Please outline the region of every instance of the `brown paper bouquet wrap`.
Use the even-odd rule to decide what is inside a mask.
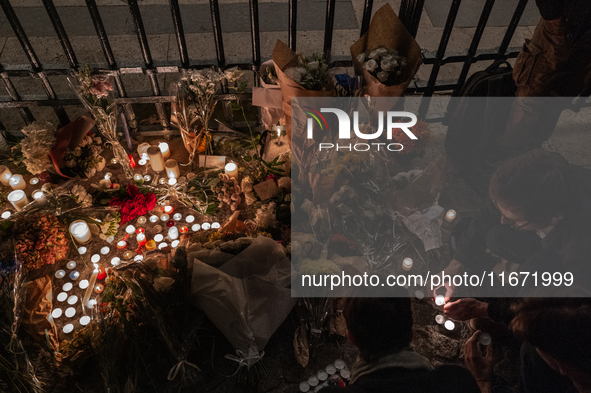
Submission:
[[[305,129],[298,130],[298,134],[292,135],[291,124],[291,99],[294,97],[331,97],[333,94],[333,86],[327,83],[326,90],[322,91],[307,90],[298,83],[289,78],[284,72],[288,67],[298,67],[297,54],[293,51],[282,41],[278,40],[274,49],[272,56],[274,62],[279,85],[281,89],[283,100],[284,121],[286,128],[288,139],[293,146],[293,142],[300,143],[305,139]]]
[[[50,345],[55,352],[59,349],[57,330],[55,325],[50,317],[52,309],[52,285],[50,276],[46,276],[26,283],[26,288],[25,303],[22,321],[23,328],[36,340],[45,346],[46,341],[45,336],[46,331],[49,338]]]
[[[415,40],[402,23],[390,5],[386,4],[376,11],[372,19],[368,31],[350,47],[353,64],[356,74],[364,77],[364,94],[373,97],[402,97],[406,89],[422,63],[421,49]],[[357,56],[365,51],[379,48],[380,47],[397,50],[401,56],[406,58],[407,64],[401,76],[402,83],[391,86],[385,85],[363,68],[362,64],[357,60]],[[374,108],[384,111],[392,108]],[[396,100],[392,100],[392,107],[396,104]]]
[[[277,84],[271,84],[265,83],[263,78],[260,78],[261,87],[252,87],[252,105],[261,107],[261,120],[266,128],[264,129],[271,131],[273,126],[277,125],[283,115],[283,97],[281,91],[281,87]],[[263,63],[260,68],[261,75],[265,75],[267,67],[275,67],[274,62],[270,60]]]
[[[56,131],[56,144],[50,152],[50,158],[55,168],[55,171],[62,177],[70,178],[70,176],[63,174],[61,170],[65,154],[68,149],[73,150],[78,147],[87,134],[95,124],[96,121],[86,116],[82,116]]]

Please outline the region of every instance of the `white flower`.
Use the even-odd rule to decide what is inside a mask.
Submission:
[[[360,53],[362,54],[357,55],[357,60],[359,63],[363,64],[363,63],[365,59],[365,53]]]
[[[381,59],[382,61],[385,60],[390,60],[390,62],[393,58],[394,57],[390,54],[386,54],[382,55]]]
[[[89,194],[87,194],[82,202],[82,206],[84,207],[88,207],[92,206],[92,196]]]
[[[364,63],[363,68],[367,70],[369,72],[373,72],[378,66],[377,62],[375,60],[371,59]]]
[[[242,76],[244,72],[243,71],[238,69],[238,67],[233,67],[233,68],[226,70],[224,74],[226,79],[229,81],[227,82],[233,82],[237,80]]]
[[[370,52],[368,57],[371,59],[378,59],[379,55],[378,51],[376,50]]]
[[[382,56],[388,53],[388,50],[386,48],[382,47],[377,49],[376,48],[376,52],[381,56]]]
[[[390,70],[392,66],[392,62],[389,60],[382,60],[380,64],[382,71],[390,71]]]
[[[300,73],[297,68],[287,68],[285,71],[285,75],[289,78],[293,80],[294,82],[299,83],[301,82],[302,75]]]
[[[381,82],[385,82],[388,78],[388,72],[384,71],[381,71],[377,73],[377,79]]]
[[[308,63],[308,67],[307,67],[310,72],[313,72],[318,70],[319,68],[319,62],[317,61],[312,61]]]

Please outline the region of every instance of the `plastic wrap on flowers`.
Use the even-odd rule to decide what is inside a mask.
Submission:
[[[194,264],[189,299],[196,306],[205,312],[208,317],[242,356],[238,361],[240,365],[250,367],[260,359],[259,352],[263,350],[271,336],[287,316],[295,304],[295,299],[291,299],[290,282],[291,266],[282,246],[264,236],[259,236],[243,251],[218,268],[211,267],[206,259],[200,260],[188,254],[189,262]]]
[[[267,76],[269,68],[272,68],[275,73],[275,67],[273,61],[269,60],[261,64],[260,68],[260,72],[263,76],[261,79],[261,87],[252,87],[252,105],[261,107],[261,119],[265,127],[265,129],[270,131],[279,121],[283,115],[283,98],[281,92],[281,88],[277,83],[277,77],[275,76],[272,82]]]

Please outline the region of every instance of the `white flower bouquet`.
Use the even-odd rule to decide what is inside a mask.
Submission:
[[[357,61],[362,64],[362,67],[386,86],[390,86],[397,85],[403,82],[402,78],[403,72],[407,66],[407,62],[405,56],[400,56],[397,50],[380,47],[379,48],[367,51],[358,55],[357,56]]]
[[[53,166],[49,155],[56,143],[56,129],[51,123],[45,122],[38,122],[36,121],[22,129],[22,133],[26,136],[19,142],[24,159],[23,160],[27,169],[31,174],[36,175],[52,168]]]

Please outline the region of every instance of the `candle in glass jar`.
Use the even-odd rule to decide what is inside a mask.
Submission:
[[[151,146],[151,147],[147,149],[147,153],[150,159],[152,169],[156,172],[160,172],[164,170],[164,158],[161,151],[159,147],[155,146]]]
[[[173,186],[177,184],[177,179],[174,177],[170,177],[168,181],[168,185]]]
[[[13,189],[14,190],[22,190],[26,189],[26,183],[24,180],[23,176],[18,174],[13,174],[9,181],[10,185]]]
[[[140,216],[139,218],[138,216],[137,223],[141,225],[146,224],[147,220],[145,216]]]
[[[19,211],[27,205],[29,201],[24,191],[20,190],[15,190],[8,194],[7,198],[9,202],[13,205],[16,210]]]
[[[455,210],[451,209],[446,212],[445,219],[446,221],[451,223],[452,222],[455,220],[457,214]]]
[[[91,238],[91,234],[88,226],[86,222],[82,220],[76,220],[70,224],[69,230],[74,239],[81,243],[87,243]]]
[[[5,186],[9,186],[10,184],[9,182],[12,175],[11,171],[6,167],[6,166],[2,165],[0,167],[0,182]]]
[[[165,162],[165,166],[168,178],[179,178],[180,176],[180,170],[177,161],[173,159],[170,159]]]
[[[227,163],[225,167],[225,174],[226,174],[231,177],[238,179],[238,169],[236,164],[234,163]]]
[[[165,142],[160,142],[158,146],[164,158],[169,158],[171,154],[169,147],[169,145]]]
[[[137,173],[135,174],[134,175],[134,182],[139,185],[143,185],[144,181],[143,175]]]

